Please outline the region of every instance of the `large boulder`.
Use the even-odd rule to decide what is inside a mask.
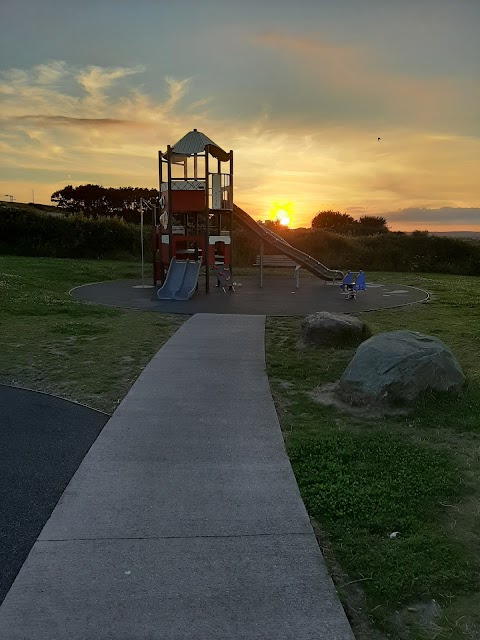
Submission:
[[[438,338],[411,331],[401,330],[377,335],[367,340],[360,345],[340,380],[338,395],[351,404],[359,405],[376,404],[408,404],[415,400],[421,393],[427,390],[443,391],[460,389],[465,381],[464,373],[450,349]]]
[[[338,314],[327,312],[317,312],[310,315],[303,319],[301,325],[301,336],[304,343],[309,344],[323,346],[347,346],[356,345],[365,340],[372,334],[366,324],[354,316],[338,313]]]

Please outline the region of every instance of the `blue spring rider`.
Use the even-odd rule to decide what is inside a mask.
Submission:
[[[366,287],[365,276],[362,270],[359,271],[355,280],[353,275],[350,269],[344,277],[340,286],[341,290],[347,292],[347,299],[355,299],[357,291],[361,290],[365,291]]]

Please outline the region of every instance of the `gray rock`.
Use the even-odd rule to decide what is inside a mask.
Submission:
[[[367,340],[360,345],[340,380],[338,395],[352,404],[362,405],[369,404],[410,404],[423,392],[427,390],[445,391],[450,390],[459,390],[466,380],[461,367],[448,347],[438,338],[410,331],[402,330],[379,334]]]
[[[358,344],[369,337],[371,333],[367,325],[356,317],[340,313],[318,312],[309,315],[302,320],[301,327],[301,335],[304,343],[323,346],[338,346]]]

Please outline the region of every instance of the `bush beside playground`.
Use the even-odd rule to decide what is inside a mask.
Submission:
[[[141,249],[139,226],[128,223],[121,219],[108,217],[88,218],[80,214],[76,214],[57,216],[30,208],[21,208],[5,206],[0,208],[0,252],[6,254],[41,257],[71,258],[80,259],[88,258],[107,259],[134,259],[140,257]],[[150,230],[145,229],[145,248],[150,249]]]
[[[346,236],[319,229],[282,229],[281,234],[289,243],[315,258],[330,268],[372,271],[383,271],[429,273],[448,273],[456,275],[478,275],[480,271],[480,243],[453,238],[434,236],[418,231],[410,234],[390,232],[371,236]],[[0,253],[7,254],[43,257],[113,259],[139,259],[141,250],[139,225],[114,217],[85,217],[81,214],[56,215],[53,211],[43,211],[27,204],[23,207],[4,205],[0,207]],[[258,242],[243,228],[239,227],[234,229],[233,252],[233,264],[238,267],[252,267],[259,252]],[[151,226],[146,224],[144,230],[145,256],[147,260],[151,258]],[[272,249],[266,247],[266,253],[275,253]]]
[[[289,243],[320,261],[328,267],[343,270],[385,271],[427,273],[448,273],[456,275],[478,275],[480,271],[480,242],[430,235],[426,232],[417,231],[409,234],[392,232],[373,236],[363,236],[351,237],[314,229],[284,229],[281,234]],[[258,243],[253,242],[244,230],[239,229],[234,236],[234,260],[238,266],[252,266],[259,251]],[[274,253],[267,246],[264,253]]]

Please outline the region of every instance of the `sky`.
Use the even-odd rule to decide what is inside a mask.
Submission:
[[[234,149],[234,200],[257,219],[272,219],[281,208],[289,212],[291,227],[308,226],[316,213],[328,208],[355,216],[383,214],[392,230],[480,230],[479,155],[480,151],[480,0],[265,0],[81,0],[1,0],[0,15],[0,199],[49,203],[51,194],[69,184],[95,183],[108,187],[157,187],[157,153],[195,127],[226,150]]]

